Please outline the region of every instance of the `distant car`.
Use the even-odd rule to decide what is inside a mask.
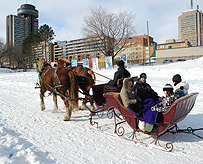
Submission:
[[[184,59],[177,59],[176,62],[183,61],[187,61]]]
[[[163,64],[172,63],[174,61],[170,59],[167,59],[163,61]]]
[[[152,57],[151,56],[150,61],[151,64],[156,63],[156,57]],[[149,60],[148,59],[145,63],[145,64],[149,64]]]

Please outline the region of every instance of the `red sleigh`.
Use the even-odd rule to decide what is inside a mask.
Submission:
[[[100,85],[92,86],[94,102],[98,109],[94,112],[91,113],[90,123],[93,125],[97,124],[98,126],[98,122],[94,121],[93,122],[92,116],[96,114],[100,117],[103,116],[102,112],[107,111],[108,115],[111,115],[110,118],[114,117],[115,123],[115,131],[114,131],[117,135],[122,136],[125,130],[123,129],[122,124],[122,123],[127,122],[127,124],[133,129],[132,134],[129,138],[134,141],[136,140],[136,132],[139,132],[138,123],[139,122],[137,118],[133,112],[127,108],[123,106],[122,101],[120,97],[120,94],[115,92],[111,92],[103,94],[103,88],[104,84]],[[155,137],[153,141],[157,146],[157,142],[158,143],[160,147],[158,140],[159,137],[167,132],[170,132],[175,133],[180,132],[193,133],[194,129],[190,128],[183,130],[182,130],[177,127],[177,123],[184,119],[192,109],[195,103],[198,93],[196,92],[187,95],[176,100],[169,108],[166,113],[159,113],[161,116],[158,124],[155,124],[153,129],[151,133],[149,135],[155,136]],[[171,142],[167,143],[165,149],[170,152],[173,148],[173,146]],[[106,104],[104,105],[98,105],[98,102],[103,99],[106,99]],[[119,110],[119,113],[115,112]],[[198,130],[203,130],[201,129],[195,129]],[[115,119],[115,118],[119,118],[120,119]]]

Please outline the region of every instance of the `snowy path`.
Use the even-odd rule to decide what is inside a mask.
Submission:
[[[39,89],[34,89],[38,76],[37,72],[30,72],[24,73],[0,73],[0,102],[1,106],[0,115],[0,163],[13,163],[17,164],[28,163],[37,164],[46,163],[74,163],[79,164],[84,163],[88,164],[92,163],[113,163],[118,164],[129,163],[158,163],[197,163],[199,164],[203,162],[202,150],[203,146],[203,141],[193,135],[187,134],[165,134],[161,140],[166,142],[168,141],[173,143],[174,149],[171,153],[165,152],[147,147],[124,140],[118,137],[114,137],[94,130],[89,123],[89,114],[88,110],[82,111],[74,111],[72,117],[71,121],[64,122],[65,110],[63,102],[58,97],[59,105],[59,113],[52,113],[53,103],[51,96],[45,98],[46,110],[40,112],[39,97]],[[150,67],[143,67],[129,68],[132,74],[138,74],[145,71],[148,75],[151,86],[160,94],[162,94],[161,86],[170,80],[173,75],[177,70],[182,69],[181,73],[190,84],[190,91],[203,91],[202,67],[196,67],[192,70],[181,68],[177,68],[174,62],[174,71],[166,66],[161,67],[156,65],[154,69]],[[202,127],[203,111],[202,112],[203,102],[203,94],[199,93],[194,109],[179,125],[184,128],[190,126],[197,128]],[[106,75],[111,78],[115,70],[110,70]],[[110,121],[102,118],[103,124],[106,124]],[[197,77],[191,78],[195,69]],[[203,132],[198,132],[199,135],[203,136]],[[167,75],[162,73],[168,71]]]

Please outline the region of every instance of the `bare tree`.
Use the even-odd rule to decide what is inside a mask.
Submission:
[[[82,32],[87,38],[87,36],[96,35],[100,38],[100,42],[104,43],[102,45],[104,46],[97,46],[98,49],[106,56],[112,56],[113,59],[125,46],[126,42],[124,41],[127,39],[131,36],[135,34],[135,27],[133,26],[133,22],[135,18],[135,15],[131,12],[123,11],[125,12],[120,12],[117,14],[112,13],[108,13],[106,9],[103,9],[102,7],[98,7],[100,8],[91,9],[91,15],[84,18],[84,23],[82,28]],[[121,40],[122,41],[124,40],[123,44],[121,44]]]
[[[5,61],[6,55],[6,45],[3,40],[4,39],[0,39],[0,66],[2,66],[4,61]]]

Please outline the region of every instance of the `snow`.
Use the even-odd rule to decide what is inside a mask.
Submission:
[[[45,100],[46,110],[41,112],[40,108],[39,89],[34,89],[38,80],[38,72],[16,72],[6,69],[0,68],[0,102],[1,106],[0,115],[0,163],[11,164],[20,164],[24,163],[37,164],[49,164],[53,163],[64,164],[92,164],[96,163],[100,164],[113,164],[136,163],[140,164],[149,163],[170,163],[185,164],[194,163],[198,164],[203,163],[202,148],[203,150],[203,140],[191,134],[179,133],[174,135],[167,133],[160,137],[160,143],[172,142],[174,148],[172,152],[166,152],[155,149],[150,146],[147,147],[139,143],[135,143],[121,138],[114,134],[114,127],[107,124],[111,121],[105,117],[98,119],[103,128],[104,133],[91,126],[89,122],[89,111],[74,111],[71,120],[66,122],[63,119],[65,115],[65,108],[63,102],[58,97],[59,107],[59,113],[51,113],[54,106],[52,96],[46,95]],[[198,59],[162,65],[146,66],[140,66],[128,68],[132,76],[139,76],[140,73],[145,72],[147,75],[147,81],[160,96],[163,96],[162,87],[166,82],[172,84],[171,78],[178,73],[182,76],[182,79],[188,82],[190,86],[189,92],[199,92],[196,102],[193,109],[185,119],[178,124],[180,128],[186,128],[190,126],[193,128],[203,128],[203,91],[203,58]],[[94,70],[94,71],[107,77],[112,78],[116,69],[108,70]],[[108,80],[96,74],[97,84],[108,82]],[[137,134],[147,140],[152,140],[152,137],[142,134]],[[194,132],[203,137],[203,131]],[[111,135],[104,132],[112,131]]]

